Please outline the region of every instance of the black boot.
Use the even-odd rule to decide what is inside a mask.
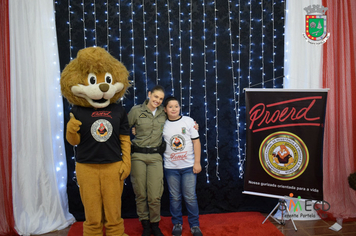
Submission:
[[[156,223],[151,223],[151,229],[154,236],[164,236],[161,231],[159,227],[159,222],[154,222]]]
[[[151,231],[150,227],[150,223],[149,220],[142,220],[141,222],[143,229],[142,236],[149,236],[151,235],[150,231]]]

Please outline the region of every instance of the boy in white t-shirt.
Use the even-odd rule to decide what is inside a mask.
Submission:
[[[194,120],[187,116],[180,116],[180,106],[178,100],[174,97],[167,97],[164,103],[164,109],[167,114],[168,119],[166,120],[163,131],[163,138],[167,145],[164,154],[164,170],[168,185],[170,198],[170,211],[172,215],[172,222],[174,226],[172,232],[173,236],[182,236],[182,198],[183,196],[188,212],[188,220],[193,236],[201,236],[203,235],[199,227],[199,211],[196,193],[196,187],[197,175],[201,170],[200,157],[201,159],[201,145],[198,131],[194,128],[195,124]]]

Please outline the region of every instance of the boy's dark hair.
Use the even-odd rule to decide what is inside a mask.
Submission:
[[[164,102],[164,107],[166,107],[170,101],[177,101],[179,105],[179,102],[177,98],[173,96],[170,96],[166,98]]]
[[[150,91],[152,93],[157,90],[158,91],[163,91],[161,92],[165,93],[165,90],[163,86],[159,85],[155,85]]]

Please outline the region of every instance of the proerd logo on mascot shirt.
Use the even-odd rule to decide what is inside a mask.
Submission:
[[[108,121],[104,119],[99,119],[92,124],[91,129],[91,133],[94,139],[99,142],[105,142],[111,137],[113,129],[112,124]]]

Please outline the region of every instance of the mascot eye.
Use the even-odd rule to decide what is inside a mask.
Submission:
[[[96,84],[97,80],[96,75],[93,73],[89,73],[88,78],[88,82],[91,86],[92,85]]]
[[[105,82],[111,84],[112,82],[112,75],[110,73],[106,73],[105,76]]]

